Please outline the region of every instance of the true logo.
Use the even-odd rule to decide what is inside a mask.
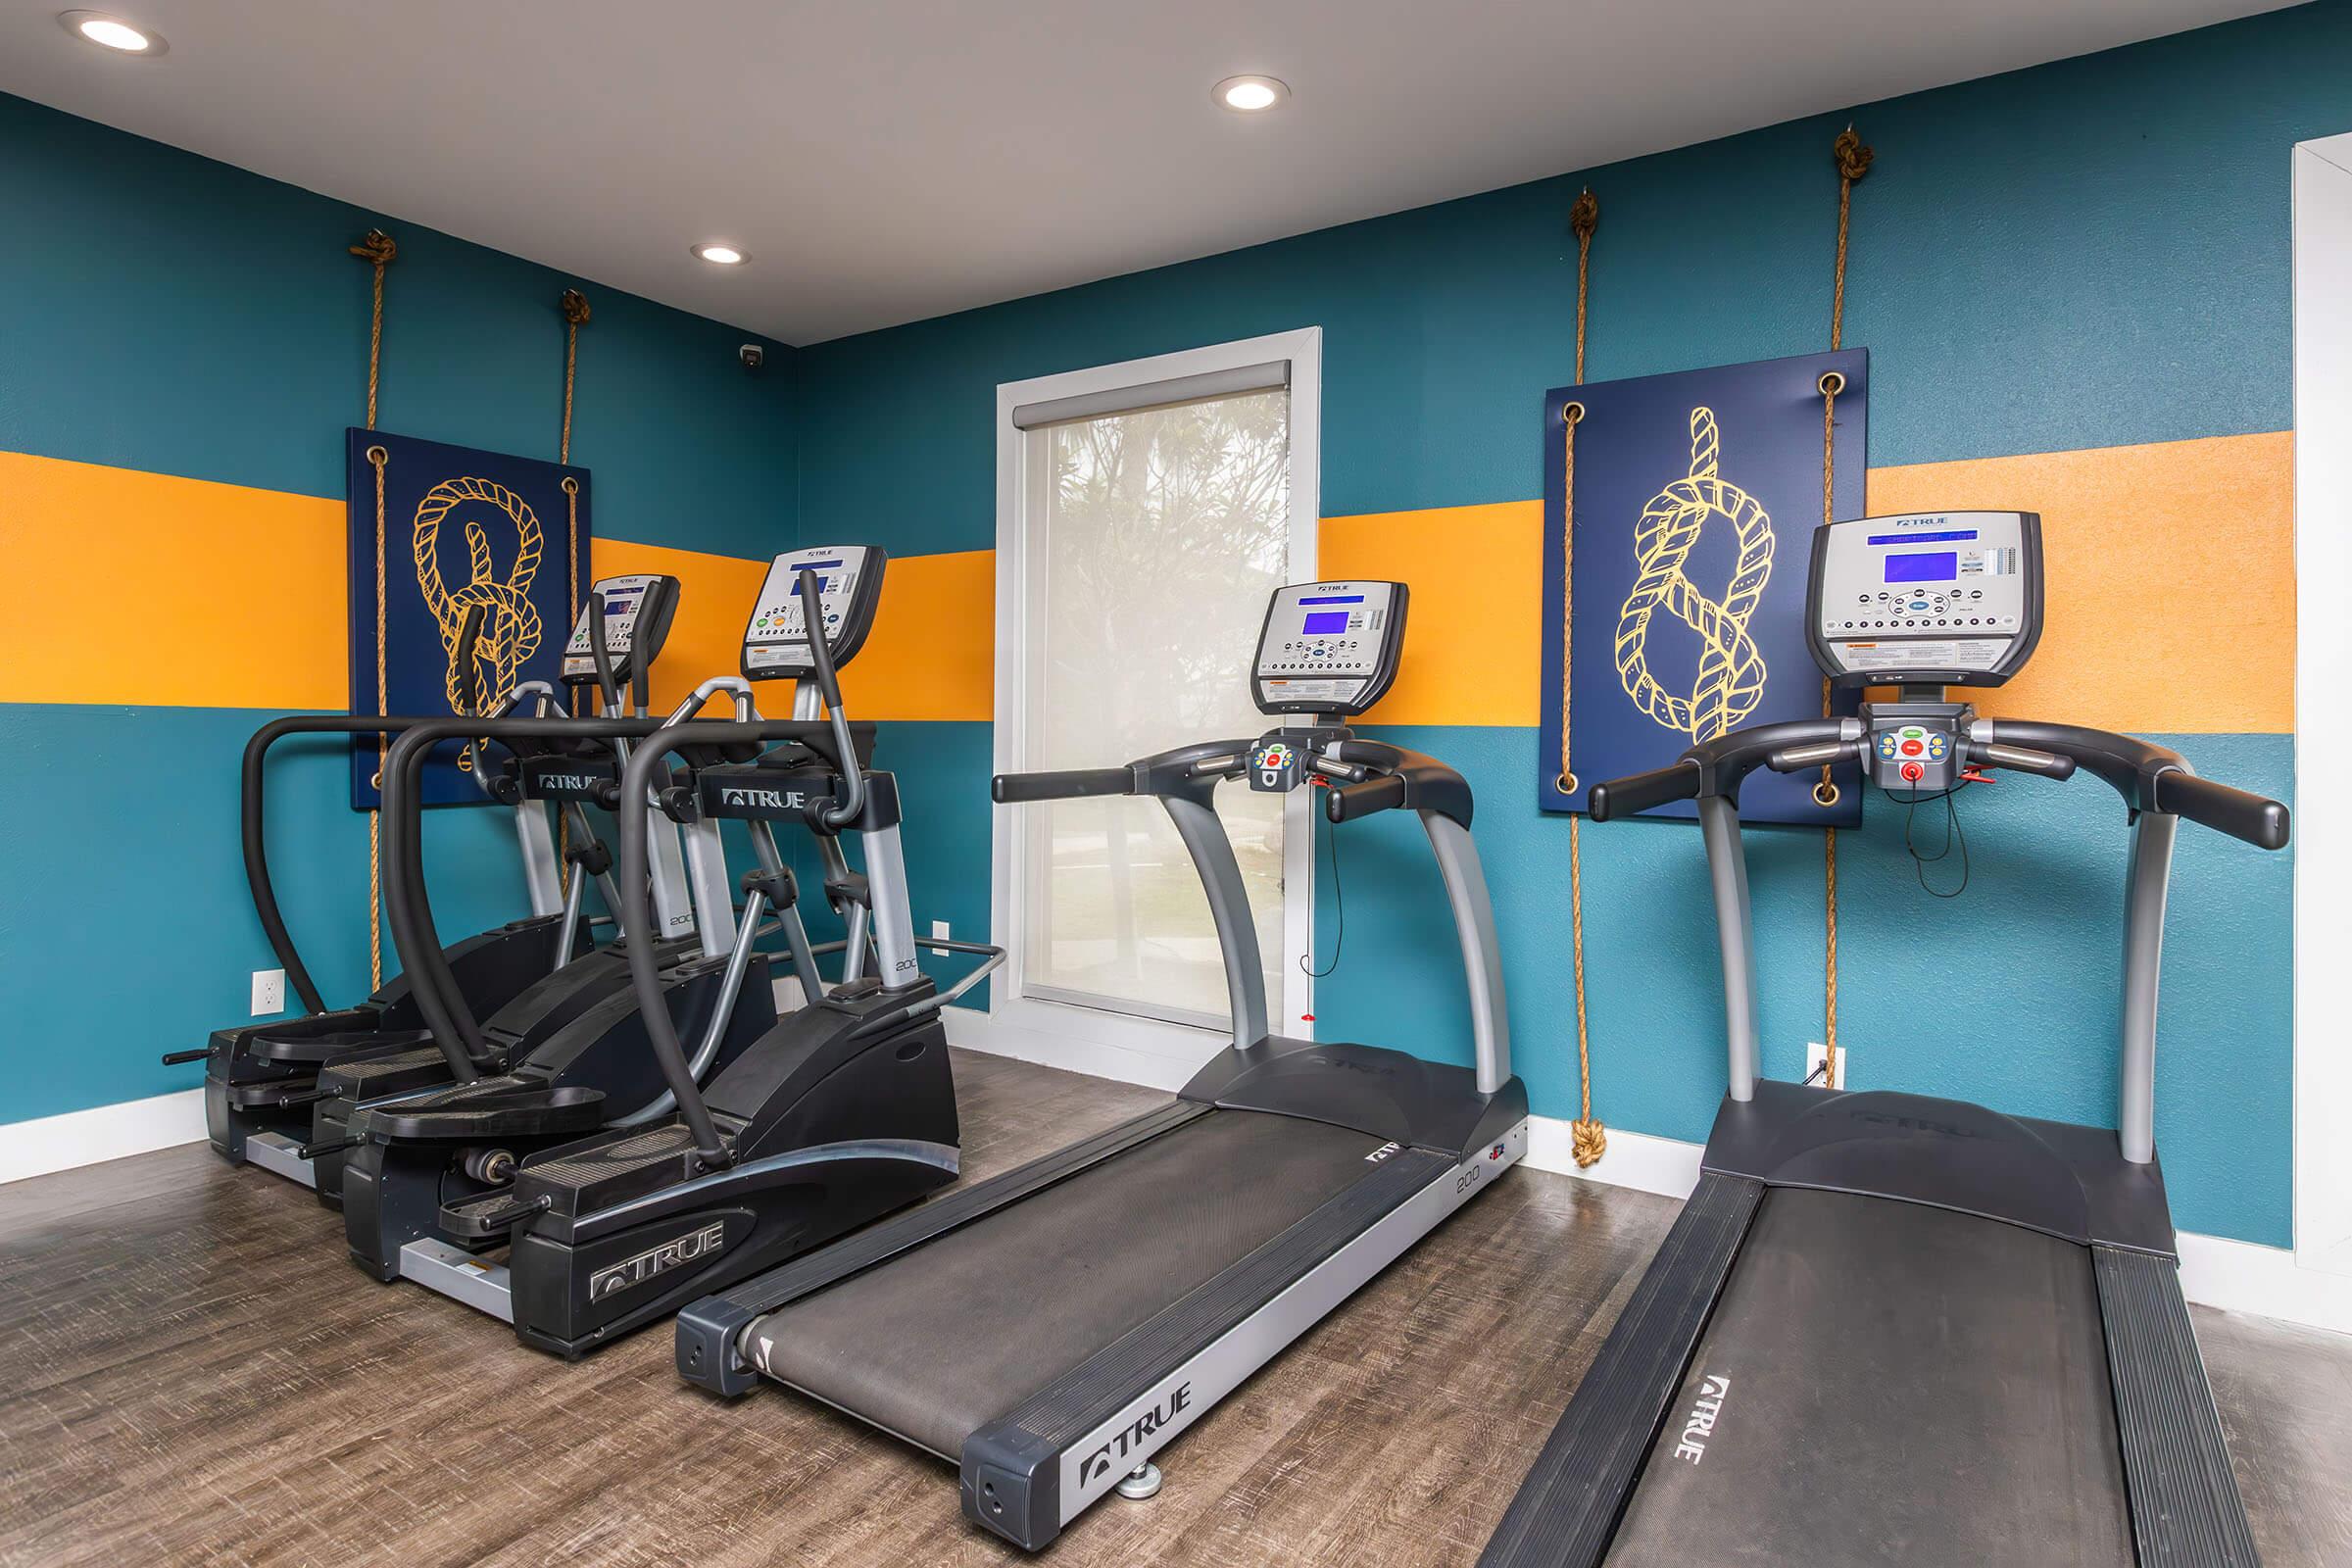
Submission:
[[[725,1246],[724,1223],[713,1222],[620,1262],[591,1273],[588,1293],[590,1301],[602,1301],[613,1295],[640,1286],[677,1267],[716,1255]]]
[[[1189,1382],[1179,1386],[1087,1457],[1080,1466],[1079,1481],[1082,1488],[1109,1473],[1115,1465],[1122,1470],[1135,1468],[1126,1461],[1130,1454],[1140,1454],[1145,1439],[1174,1423],[1178,1416],[1189,1409],[1192,1390]]]
[[[1714,1430],[1729,1389],[1729,1378],[1705,1373],[1698,1396],[1693,1401],[1680,1440],[1674,1450],[1675,1457],[1695,1465],[1703,1460],[1706,1445]]]
[[[541,772],[536,777],[536,786],[543,790],[589,791],[599,782],[590,775],[579,773],[564,773]]]
[[[728,807],[760,808],[779,810],[801,808],[807,805],[805,792],[736,786],[722,786],[719,792],[721,804]]]

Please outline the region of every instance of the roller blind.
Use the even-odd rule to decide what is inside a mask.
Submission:
[[[1017,406],[1011,411],[1014,427],[1025,430],[1232,395],[1289,387],[1290,361],[1281,360]]]

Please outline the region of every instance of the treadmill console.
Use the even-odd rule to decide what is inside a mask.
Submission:
[[[801,549],[776,556],[761,587],[744,635],[741,670],[748,679],[803,679],[814,675],[798,584],[803,571],[814,571],[825,618],[825,636],[836,667],[846,665],[858,651],[872,626],[888,557],[879,546],[848,545]]]
[[[2040,635],[2043,606],[2039,515],[2015,512],[1956,512],[1893,515],[1829,523],[1814,530],[1806,625],[1815,657],[1825,673],[1838,685],[1997,686],[2011,678],[2030,657]]]
[[[625,685],[641,666],[649,668],[659,656],[671,625],[679,590],[677,578],[656,574],[635,574],[602,578],[592,584],[564,650],[561,676],[565,685],[591,684],[598,678],[590,639],[596,594],[604,596],[603,638],[615,681]]]
[[[1311,713],[1350,717],[1372,707],[1390,689],[1398,667],[1407,603],[1405,584],[1382,581],[1339,581],[1286,586],[1274,590],[1261,630],[1253,670],[1252,694],[1258,708],[1267,713]]]

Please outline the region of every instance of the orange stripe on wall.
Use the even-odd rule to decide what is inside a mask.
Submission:
[[[1323,519],[1319,539],[1319,574],[1326,579],[1363,578],[1404,581],[1409,585],[1406,641],[1400,671],[1389,694],[1360,720],[1372,724],[1534,725],[1540,702],[1541,614],[1544,508],[1540,500]]]
[[[336,710],[349,708],[345,506],[339,501],[0,451],[0,572],[41,586],[9,608],[5,657],[0,657],[0,702]],[[708,675],[738,672],[741,634],[767,563],[618,540],[596,539],[591,557],[598,575],[659,570],[681,578],[680,610],[654,680],[655,695],[671,704]]]
[[[2296,650],[2291,431],[1872,469],[1867,487],[1871,511],[2012,509],[2040,513],[2047,585],[2044,635],[2032,661],[2012,683],[1976,698],[1984,712],[2059,719],[2127,732],[2292,732]]]
[[[624,540],[598,538],[592,542],[591,560],[598,578],[634,573],[663,573],[680,579],[679,605],[668,636],[653,671],[652,691],[657,711],[672,707],[712,675],[739,675],[744,629],[770,563]],[[780,699],[761,692],[761,710],[789,715],[789,690]]]
[[[859,719],[990,721],[994,710],[995,554],[994,550],[893,557],[888,564],[876,622],[861,653],[843,673],[845,703]]]
[[[8,608],[7,655],[0,659],[0,700],[27,703],[337,710],[349,707],[343,504],[336,501],[14,453],[0,453],[0,569],[32,588]]]

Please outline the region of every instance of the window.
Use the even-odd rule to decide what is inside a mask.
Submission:
[[[1299,432],[1313,418],[1317,334],[1307,331],[1002,388],[1000,598],[998,767],[1010,770],[1106,767],[1194,740],[1253,737],[1272,724],[1250,698],[1249,667],[1270,590],[1314,574],[1315,444]],[[1207,904],[1190,858],[1160,805],[1147,798],[1108,797],[1000,808],[998,934],[1014,953],[1003,1001],[1015,1011],[1087,1009],[1064,1029],[1109,1031],[1132,1047],[1159,1030],[1162,1053],[1199,1054],[1202,1041],[1165,1033],[1229,1028],[1226,982]],[[1291,798],[1254,794],[1239,783],[1219,788],[1217,804],[1249,888],[1271,1004],[1284,1006],[1283,1033],[1301,1033],[1310,1003],[1295,958],[1307,950],[1306,821]]]

